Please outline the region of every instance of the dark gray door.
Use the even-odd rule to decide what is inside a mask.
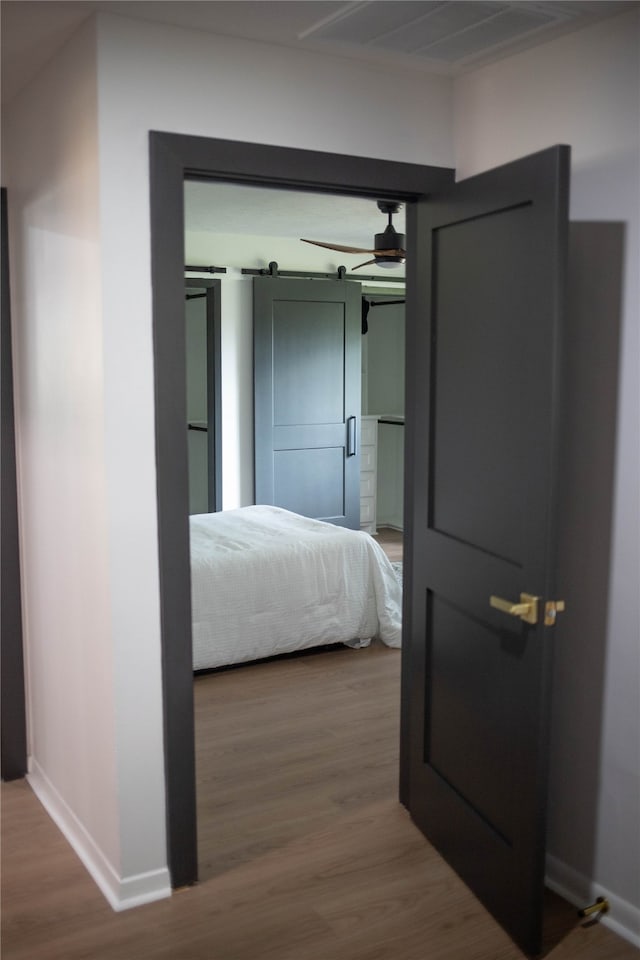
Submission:
[[[213,512],[222,509],[221,428],[221,346],[220,281],[188,277],[185,281],[186,289],[185,322],[187,444],[188,455],[189,514]]]
[[[408,325],[406,577],[403,683],[402,798],[418,826],[523,948],[534,953],[540,948],[544,868],[547,753],[553,625],[545,625],[545,604],[556,600],[554,578],[554,474],[558,437],[559,348],[568,197],[569,148],[558,147],[458,183],[445,195],[415,205],[418,239],[409,286],[414,321]],[[527,596],[538,598],[535,612]]]
[[[361,301],[359,284],[342,281],[258,277],[254,279],[255,503],[273,504],[302,515],[357,529],[359,525],[359,463],[358,442],[361,402]]]
[[[27,742],[21,592],[15,429],[9,277],[9,260],[7,196],[6,187],[0,189],[1,222],[0,227],[1,271],[0,342],[0,374],[1,414],[0,443],[2,464],[0,508],[0,552],[2,575],[0,586],[0,722],[1,731],[0,772],[3,780],[11,780],[23,777],[27,771]]]

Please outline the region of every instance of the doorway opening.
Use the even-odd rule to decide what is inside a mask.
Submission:
[[[376,639],[366,650],[354,651],[341,644],[302,651],[276,659],[253,658],[238,669],[197,670],[194,685],[199,863],[202,881],[327,827],[355,805],[397,798],[399,732],[400,654]],[[404,268],[376,272],[370,265],[336,280],[339,268],[355,258],[300,243],[302,235],[367,245],[379,227],[379,211],[372,200],[197,180],[185,182],[185,258],[193,275],[199,261],[225,271],[217,281],[222,332],[216,364],[221,424],[221,503],[226,511],[263,501],[254,492],[253,396],[256,359],[253,344],[253,287],[255,274],[276,260],[286,277],[290,269],[312,290],[347,285],[358,292],[358,356],[355,368],[361,383],[358,423],[360,471],[360,529],[373,535],[402,580],[402,533],[404,390]],[[196,330],[187,341],[187,397],[194,366],[203,363]],[[204,513],[203,498],[194,500],[193,491],[202,472],[189,451],[190,513]],[[298,322],[303,321],[304,303],[297,301]],[[404,210],[397,221],[403,230]],[[274,287],[272,276],[262,282]]]

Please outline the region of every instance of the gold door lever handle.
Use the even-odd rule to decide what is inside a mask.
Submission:
[[[538,604],[539,598],[525,593],[520,593],[520,603],[515,603],[493,595],[490,598],[490,606],[503,612],[513,616],[519,617],[525,622],[532,624],[537,623],[538,617]]]

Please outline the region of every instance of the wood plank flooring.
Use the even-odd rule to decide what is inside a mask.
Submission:
[[[380,527],[377,532],[376,539],[391,561],[403,561],[403,532],[395,529],[387,527]]]
[[[399,652],[376,644],[365,650],[338,649],[229,670],[195,680],[201,883],[166,900],[115,914],[23,780],[3,785],[2,960],[321,960],[523,960],[521,953],[413,826],[397,799],[397,763]],[[545,957],[554,960],[637,960],[639,952],[601,926],[581,927],[573,908],[549,893]]]

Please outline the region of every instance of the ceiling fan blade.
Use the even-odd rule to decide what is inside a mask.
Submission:
[[[310,240],[301,238],[302,242],[304,242],[340,252],[349,253],[360,253],[371,254],[376,251],[366,248],[361,248]]]
[[[362,267],[367,265],[376,263],[376,259],[374,258],[351,268],[352,270],[356,270]]]

